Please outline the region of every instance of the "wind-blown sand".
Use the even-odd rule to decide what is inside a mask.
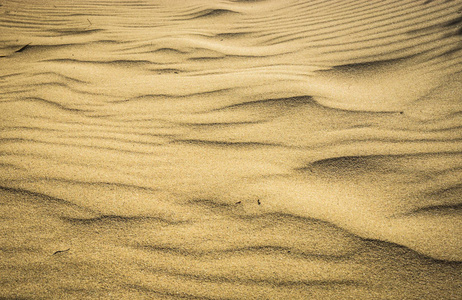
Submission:
[[[227,1],[209,0],[173,1],[62,1],[7,0],[0,9],[0,298],[110,299],[460,299],[462,292],[462,139],[462,1],[305,1],[297,0]]]

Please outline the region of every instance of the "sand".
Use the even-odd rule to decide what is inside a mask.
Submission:
[[[458,299],[462,293],[462,216],[461,209],[462,155],[462,98],[461,1],[302,1],[298,0],[224,1],[207,0],[175,1],[7,1],[1,2],[0,13],[0,298],[129,299]]]

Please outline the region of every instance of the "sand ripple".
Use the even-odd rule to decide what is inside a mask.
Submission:
[[[0,7],[0,170],[1,278],[0,297],[51,298],[332,299],[455,299],[461,294],[462,228],[461,202],[462,162],[462,98],[461,1],[276,1],[222,1],[206,0],[178,1],[23,1],[7,0]]]

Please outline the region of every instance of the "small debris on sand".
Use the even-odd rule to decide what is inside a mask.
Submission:
[[[66,252],[70,251],[70,248],[69,248],[65,250],[59,250],[54,252],[52,255],[56,255],[57,254]]]

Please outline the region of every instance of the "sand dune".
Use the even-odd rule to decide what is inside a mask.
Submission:
[[[462,218],[461,209],[462,155],[462,100],[461,1],[321,1],[279,0],[243,1],[193,0],[189,1],[60,1],[9,0],[0,3],[0,187],[1,191],[0,298],[127,299],[458,299],[462,293]]]

